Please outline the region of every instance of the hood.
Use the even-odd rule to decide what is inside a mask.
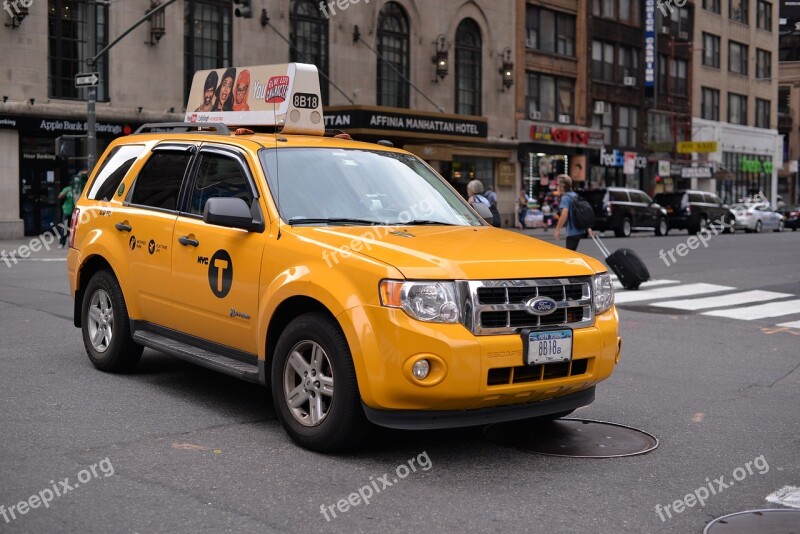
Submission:
[[[371,227],[295,227],[292,231],[299,237],[346,252],[340,257],[345,258],[350,253],[366,256],[397,268],[407,279],[511,279],[574,276],[588,276],[607,270],[603,264],[593,258],[515,232],[489,227],[401,226],[377,226]]]

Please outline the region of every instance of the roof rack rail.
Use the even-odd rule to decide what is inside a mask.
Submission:
[[[170,133],[183,133],[187,132],[212,134],[230,136],[230,130],[225,124],[219,123],[200,123],[178,122],[167,122],[165,123],[146,123],[139,127],[133,134],[151,133],[157,131],[170,130]]]

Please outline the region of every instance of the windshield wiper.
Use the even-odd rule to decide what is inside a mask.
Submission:
[[[296,217],[289,220],[288,224],[292,225],[299,224],[342,224],[365,225],[373,226],[386,224],[379,221],[351,218],[314,218]]]
[[[399,222],[394,224],[401,225],[409,225],[407,226],[414,225],[434,225],[451,226],[455,226],[455,224],[441,221],[429,220],[413,220],[408,222]]]

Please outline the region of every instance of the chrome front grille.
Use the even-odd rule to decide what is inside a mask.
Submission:
[[[464,324],[476,335],[490,335],[514,333],[524,328],[542,329],[557,326],[568,326],[574,328],[590,326],[594,320],[591,289],[591,277],[574,278],[467,281],[459,282],[459,291],[465,297],[466,305],[463,320]],[[554,313],[539,316],[529,313],[526,308],[526,302],[535,297],[549,297],[557,303]]]

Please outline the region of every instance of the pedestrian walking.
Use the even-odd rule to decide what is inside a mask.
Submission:
[[[554,232],[554,239],[559,240],[560,229],[566,226],[566,247],[570,250],[576,251],[580,240],[588,234],[593,235],[592,228],[582,229],[578,228],[574,221],[573,214],[578,197],[576,193],[572,191],[572,179],[567,175],[559,175],[557,183],[557,190],[561,198],[559,205],[561,211]]]
[[[73,210],[75,204],[73,191],[74,191],[73,183],[72,182],[60,191],[58,198],[62,203],[61,207],[62,213],[62,219],[61,234],[59,244],[59,248],[64,248],[67,242],[68,232],[64,229],[69,227]]]

